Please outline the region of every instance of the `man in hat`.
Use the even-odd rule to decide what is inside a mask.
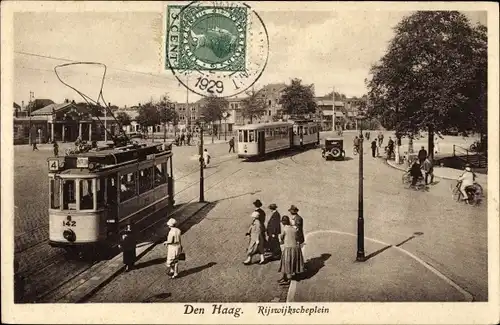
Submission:
[[[460,190],[462,194],[463,195],[462,200],[468,200],[468,196],[465,190],[468,186],[473,186],[474,184],[475,179],[475,175],[472,171],[469,164],[467,164],[465,168],[465,172],[458,178],[458,181],[461,182]]]
[[[281,258],[281,252],[279,236],[281,232],[281,217],[277,209],[277,205],[273,203],[269,207],[272,213],[267,225],[268,243],[268,247],[272,255],[272,258],[278,260]]]
[[[288,211],[292,214],[290,220],[293,226],[295,226],[298,232],[297,235],[297,239],[298,243],[302,246],[305,240],[305,238],[303,230],[303,218],[299,215],[298,214],[299,209],[294,205],[291,205],[291,206]]]
[[[261,223],[262,228],[262,232],[264,239],[264,247],[267,247],[267,244],[265,240],[266,236],[265,237],[266,232],[265,225],[265,221],[266,215],[264,211],[261,207],[263,206],[262,202],[258,199],[253,202],[253,203],[255,207],[255,213],[256,211],[259,215],[258,219]]]

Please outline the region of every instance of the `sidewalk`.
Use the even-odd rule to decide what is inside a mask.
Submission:
[[[306,235],[304,258],[309,260],[307,265],[308,270],[301,281],[292,281],[289,292],[287,302],[412,302],[473,301],[471,295],[429,265],[405,250],[403,243],[401,248],[394,243],[385,243],[365,238],[365,251],[368,258],[365,262],[356,262],[356,235],[332,231],[321,231]]]
[[[434,176],[439,178],[451,180],[457,180],[459,176],[463,174],[462,170],[455,169],[447,167],[434,166]],[[386,160],[387,164],[392,167],[404,171],[406,171],[405,165],[403,164],[398,165],[392,160]],[[476,173],[477,179],[481,184],[487,184],[487,175]]]

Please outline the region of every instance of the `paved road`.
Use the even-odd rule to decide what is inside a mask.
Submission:
[[[291,203],[297,205],[305,221],[306,233],[328,230],[356,233],[358,186],[358,157],[349,157],[343,162],[324,161],[318,148],[286,157],[257,162],[244,162],[230,161],[224,165],[227,174],[232,170],[244,168],[236,174],[213,187],[206,194],[206,199],[215,203],[213,209],[185,230],[183,242],[187,252],[187,261],[181,265],[183,273],[179,279],[172,280],[167,277],[164,262],[166,249],[160,245],[138,262],[139,268],[117,278],[91,298],[89,302],[136,302],[145,301],[200,302],[230,301],[247,302],[285,300],[286,289],[276,285],[278,261],[262,265],[243,266],[242,262],[247,243],[244,235],[249,225],[253,199],[260,198],[266,205],[275,202],[284,215]],[[473,295],[476,300],[487,300],[487,204],[478,207],[465,206],[451,200],[450,188],[452,181],[441,180],[424,191],[407,190],[401,182],[401,172],[386,165],[383,160],[371,157],[365,148],[365,176],[364,180],[365,236],[392,244],[398,244],[431,265]],[[311,256],[326,254],[336,249],[326,243],[315,245]],[[351,152],[352,135],[345,134],[346,152]],[[351,243],[354,261],[356,251],[355,240],[345,237]],[[444,300],[456,300],[454,295],[445,295]],[[334,265],[338,262],[330,259],[324,263]],[[415,233],[421,234],[412,238]]]

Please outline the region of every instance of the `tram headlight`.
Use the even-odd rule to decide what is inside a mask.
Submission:
[[[96,167],[95,163],[91,162],[92,163],[89,163],[88,167],[91,171],[92,170]]]
[[[63,237],[70,242],[74,242],[76,239],[76,235],[71,229],[67,229],[63,231]]]

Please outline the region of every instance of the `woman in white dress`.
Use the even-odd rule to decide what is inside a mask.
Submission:
[[[166,265],[170,267],[169,274],[173,279],[178,277],[178,268],[179,256],[182,252],[181,237],[181,230],[175,226],[177,222],[172,218],[167,221],[167,225],[169,226],[170,230],[169,230],[165,244],[167,247],[167,258]]]

